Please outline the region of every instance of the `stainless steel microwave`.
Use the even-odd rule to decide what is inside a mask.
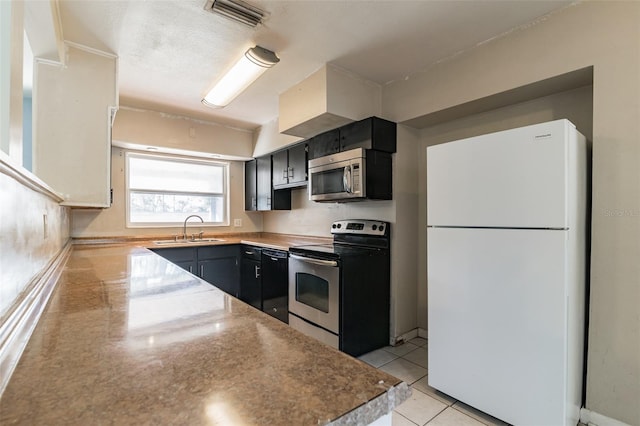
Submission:
[[[340,200],[345,201],[366,198],[367,194],[366,181],[366,150],[361,148],[350,150],[310,160],[308,164],[308,183],[309,199],[315,201],[333,201]]]

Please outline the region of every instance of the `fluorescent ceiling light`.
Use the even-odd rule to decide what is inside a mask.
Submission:
[[[204,105],[212,107],[223,107],[227,105],[267,70],[280,61],[273,51],[258,46],[248,49],[245,53],[235,64],[215,85],[208,93],[202,101]]]

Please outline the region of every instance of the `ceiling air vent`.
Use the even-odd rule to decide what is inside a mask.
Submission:
[[[226,17],[249,26],[255,27],[262,22],[265,12],[251,5],[240,0],[208,0],[205,5],[204,9],[213,13],[219,14]]]

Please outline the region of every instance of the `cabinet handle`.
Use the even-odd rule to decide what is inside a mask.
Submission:
[[[287,179],[287,170],[285,170],[287,169],[283,170],[283,179]]]
[[[256,265],[255,266],[255,278],[259,278],[260,276],[260,266]]]
[[[292,178],[294,177],[294,171],[292,167],[288,169],[289,171],[289,176],[287,177]]]
[[[189,265],[189,272],[192,273],[193,273],[193,269],[192,265]]]
[[[200,277],[203,277],[204,273],[204,266],[202,263],[200,266]]]
[[[271,197],[267,197],[267,205],[270,206],[271,206]]]
[[[249,255],[253,255],[255,253],[252,251],[245,251],[245,254]]]
[[[252,204],[253,208],[256,208],[257,206],[257,201],[255,197],[252,197]]]

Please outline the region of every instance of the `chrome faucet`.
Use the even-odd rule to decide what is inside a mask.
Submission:
[[[204,223],[204,220],[198,215],[189,215],[185,220],[183,226],[183,240],[187,241],[187,237],[186,228],[187,222],[190,218],[195,217],[199,219],[200,219],[201,222]]]

